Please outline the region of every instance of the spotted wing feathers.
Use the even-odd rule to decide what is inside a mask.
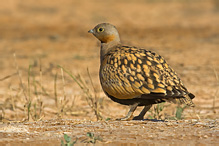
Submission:
[[[182,82],[175,72],[166,62],[161,56],[146,50],[133,47],[123,46],[118,46],[113,49],[107,54],[104,57],[100,70],[100,80],[104,91],[118,99],[124,99],[143,98],[151,100],[163,100],[175,102],[180,101],[180,103],[185,103],[192,106],[193,105],[190,94],[184,86]]]

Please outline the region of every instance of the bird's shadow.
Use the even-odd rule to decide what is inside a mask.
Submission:
[[[168,122],[164,120],[152,119],[144,119],[140,121],[145,121],[158,122]],[[135,121],[137,121],[136,119]]]

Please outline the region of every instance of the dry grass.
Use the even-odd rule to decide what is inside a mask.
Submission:
[[[216,80],[216,88],[217,86],[215,93],[213,97],[212,108],[214,113],[217,114],[216,107],[216,99],[218,98],[219,86],[219,79],[218,74],[215,68],[214,67],[214,72]]]
[[[68,74],[77,84],[81,89],[85,95],[86,99],[87,102],[89,106],[93,111],[95,114],[97,120],[101,120],[104,118],[101,116],[100,109],[100,105],[98,93],[94,86],[91,76],[87,67],[87,74],[89,78],[91,85],[92,89],[89,87],[88,87],[83,78],[79,75],[78,76],[78,77],[75,76],[71,73],[65,69],[63,67],[59,66],[61,69],[62,70]]]
[[[105,107],[104,102],[102,102],[98,91],[94,84],[90,73],[87,67],[86,80],[79,74],[76,76],[72,73],[66,69],[60,66],[56,67],[56,72],[54,75],[54,87],[52,92],[50,92],[54,94],[49,94],[47,90],[44,86],[43,79],[43,73],[40,58],[39,61],[39,69],[33,65],[29,65],[28,69],[27,78],[27,83],[23,78],[17,60],[15,52],[14,55],[14,62],[16,70],[16,73],[7,76],[1,79],[2,81],[11,77],[15,75],[19,78],[19,87],[17,91],[16,95],[13,95],[14,89],[10,85],[9,90],[10,97],[8,99],[9,103],[1,106],[2,115],[1,113],[1,121],[9,121],[13,120],[18,121],[37,121],[43,119],[48,113],[44,110],[45,108],[44,98],[52,98],[54,101],[54,105],[53,109],[55,109],[54,115],[58,118],[63,118],[69,115],[77,115],[81,116],[81,113],[84,114],[84,111],[74,111],[77,107],[75,104],[75,96],[70,97],[66,92],[66,77],[69,83],[69,79],[65,76],[65,73],[76,83],[83,93],[85,95],[81,95],[81,97],[85,96],[85,100],[87,104],[95,116],[97,120],[101,120],[105,119],[102,113],[106,113],[103,108],[101,113],[101,107]],[[154,106],[149,112],[148,118],[153,119],[165,120],[166,119],[180,119],[184,118],[183,113],[185,109],[185,106],[176,106],[174,112],[170,115],[165,114],[166,108],[169,108],[170,104],[166,103],[166,104],[162,103]],[[216,106],[216,102],[218,91],[218,75],[216,69],[214,72],[217,84],[217,89],[213,98],[212,108],[215,114],[217,113]],[[13,114],[15,118],[9,119],[5,117],[5,112],[8,108],[8,104],[10,104]],[[194,111],[195,116],[200,120],[200,113],[197,113]],[[57,85],[57,81],[61,81],[61,84],[59,83],[60,88],[58,89]],[[90,114],[90,112],[85,112],[86,115]],[[24,101],[22,105],[19,100]],[[22,114],[23,115],[23,119],[20,118]],[[189,116],[194,117],[192,114]],[[57,71],[60,71],[59,75]]]

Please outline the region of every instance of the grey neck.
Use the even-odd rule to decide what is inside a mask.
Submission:
[[[113,42],[105,43],[101,43],[100,58],[100,62],[101,64],[104,58],[104,54],[105,55],[111,50],[117,46],[120,45],[120,41],[111,41]]]

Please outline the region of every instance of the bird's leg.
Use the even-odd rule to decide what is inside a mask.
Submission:
[[[143,120],[144,118],[144,116],[149,109],[150,109],[152,105],[147,105],[149,106],[145,106],[139,115],[134,117],[133,120]]]
[[[133,116],[133,114],[139,104],[140,103],[136,103],[132,105],[131,105],[130,109],[127,115],[123,118],[116,119],[116,120],[120,120],[125,121],[132,120]]]

